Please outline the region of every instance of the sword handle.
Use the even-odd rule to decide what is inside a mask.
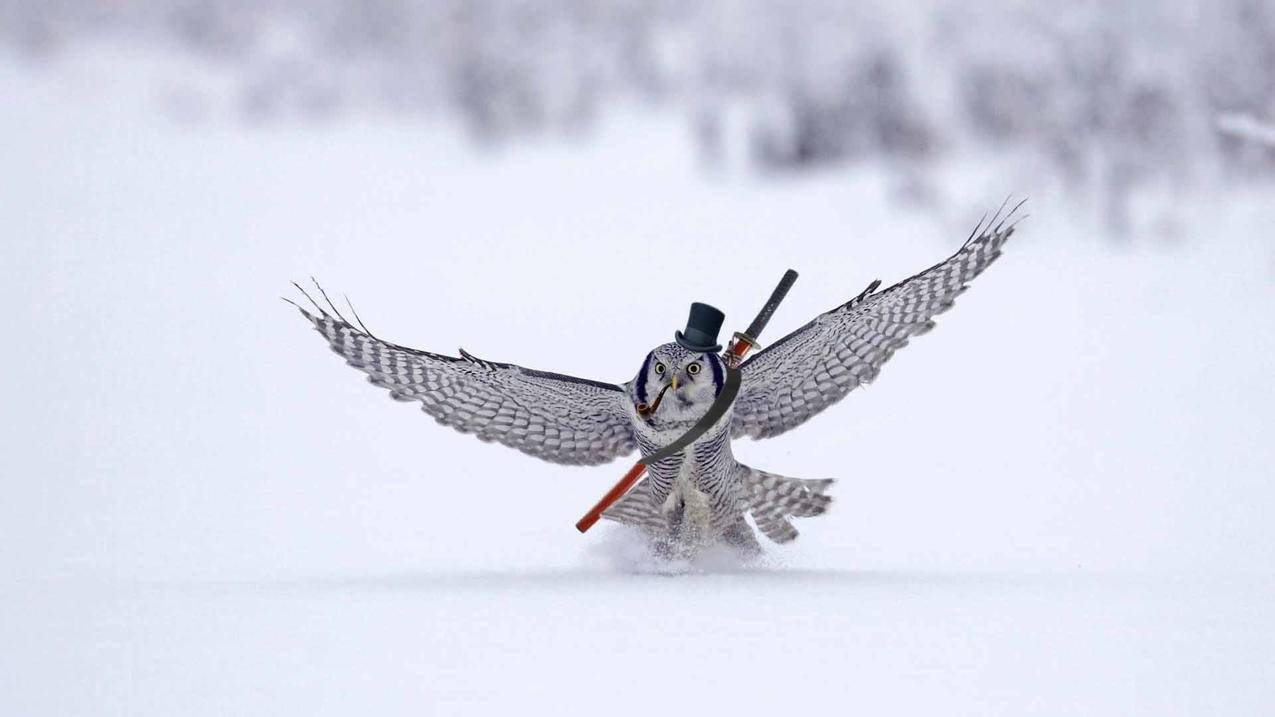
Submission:
[[[769,322],[778,306],[786,296],[798,277],[796,270],[788,269],[785,273],[762,309],[745,332],[749,339],[756,341]]]
[[[744,357],[751,349],[759,346],[758,337],[769,322],[778,306],[788,293],[798,276],[795,270],[789,269],[785,273],[768,300],[746,331],[742,333],[736,332],[733,339],[723,357],[729,366],[737,366],[741,364]]]

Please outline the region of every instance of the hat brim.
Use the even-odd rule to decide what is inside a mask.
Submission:
[[[675,331],[675,341],[684,348],[692,352],[709,353],[716,353],[722,350],[722,344],[710,345],[698,345],[690,341],[684,336],[682,331]]]

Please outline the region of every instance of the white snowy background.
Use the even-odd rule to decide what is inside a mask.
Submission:
[[[0,389],[0,715],[497,714],[1267,714],[1275,711],[1275,170],[1268,116],[1275,116],[1275,61],[1262,43],[1275,11],[1262,3],[1092,5],[1063,17],[1040,3],[920,3],[907,10],[802,3],[775,18],[753,3],[670,6],[609,2],[598,6],[434,3],[148,2],[0,3],[0,303],[5,307]],[[653,571],[614,525],[580,536],[571,525],[627,467],[558,468],[445,429],[365,383],[279,297],[312,274],[353,301],[375,332],[400,343],[614,381],[630,379],[647,350],[680,329],[690,300],[711,301],[741,326],[787,266],[802,276],[768,331],[773,340],[880,278],[891,283],[950,254],[984,212],[1010,195],[1030,197],[1018,235],[935,330],[896,355],[875,382],[788,436],[734,446],[741,461],[792,476],[837,478],[834,509],[760,566]],[[1032,31],[1057,40],[1063,59],[1032,40]]]

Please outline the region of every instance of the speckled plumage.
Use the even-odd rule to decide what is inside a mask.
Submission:
[[[1014,226],[994,220],[985,227],[980,225],[957,253],[927,270],[880,292],[876,281],[851,300],[821,315],[743,363],[740,395],[720,421],[684,451],[648,466],[648,477],[603,516],[644,529],[660,551],[677,555],[720,540],[750,552],[759,548],[751,524],[774,542],[787,543],[798,535],[789,518],[817,516],[828,508],[830,480],[803,480],[760,471],[736,462],[730,449],[733,437],[767,438],[790,430],[876,377],[882,364],[911,338],[925,333],[973,279],[998,257]],[[557,464],[601,464],[637,449],[647,456],[676,439],[706,413],[723,384],[724,363],[718,355],[691,352],[676,343],[663,344],[647,354],[636,378],[620,386],[478,359],[462,350],[457,358],[395,345],[345,320],[328,301],[329,312],[312,300],[316,311],[297,306],[336,352],[399,400],[420,402],[423,410],[441,423]],[[652,403],[663,388],[669,388],[656,410],[641,416],[636,405]]]

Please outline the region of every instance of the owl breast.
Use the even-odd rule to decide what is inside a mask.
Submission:
[[[648,465],[649,497],[672,522],[685,521],[702,533],[715,533],[734,522],[742,509],[742,492],[736,463],[730,449],[731,412],[728,411],[712,428],[681,452]],[[640,419],[634,414],[638,445],[643,456],[650,455],[676,440],[694,425],[694,421],[679,421],[663,425]]]

